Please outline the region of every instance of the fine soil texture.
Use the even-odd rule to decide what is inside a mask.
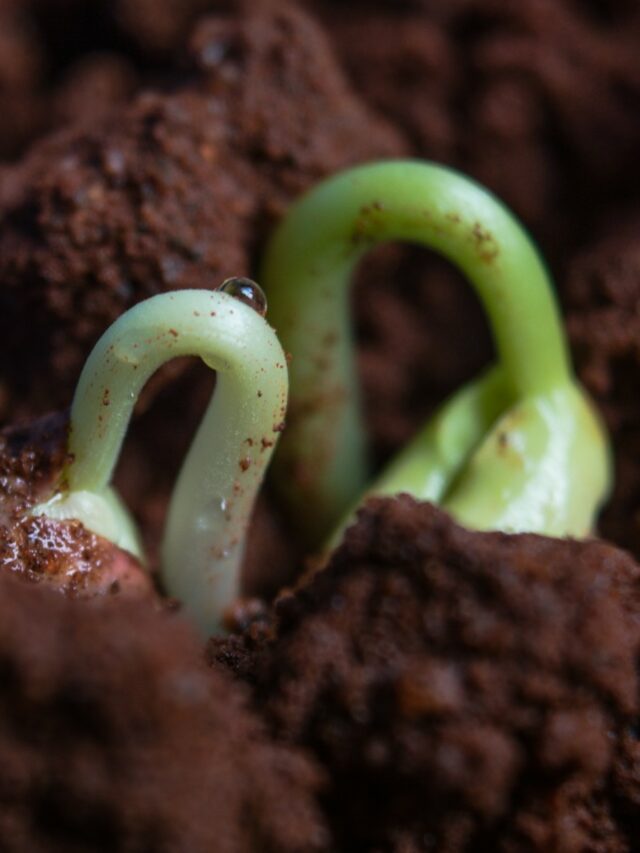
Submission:
[[[340,851],[551,851],[634,851],[640,829],[640,742],[638,738],[640,675],[640,569],[627,554],[603,543],[551,539],[540,536],[469,532],[453,523],[442,511],[407,497],[371,501],[324,569],[278,600],[272,624],[254,624],[242,639],[211,642],[209,654],[253,686],[256,703],[281,739],[307,748],[326,769],[331,783],[322,800]]]

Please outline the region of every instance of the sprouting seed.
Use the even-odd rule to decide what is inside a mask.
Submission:
[[[34,508],[31,513],[59,519],[72,518],[142,560],[144,556],[135,524],[110,484],[136,400],[147,380],[169,359],[198,355],[217,374],[216,388],[182,466],[171,496],[162,543],[160,573],[166,593],[181,601],[185,611],[205,635],[220,629],[225,611],[239,594],[241,566],[247,529],[255,499],[273,447],[264,452],[258,445],[248,445],[245,439],[255,429],[265,433],[281,415],[288,388],[287,374],[280,367],[286,357],[274,332],[258,312],[237,303],[227,291],[184,290],[159,294],[130,308],[103,335],[88,358],[79,381],[72,406],[69,445],[70,460],[52,494]],[[241,490],[237,488],[238,459],[252,469]],[[104,389],[109,388],[109,406],[104,406]],[[166,462],[160,457],[157,464],[160,469]],[[252,287],[262,296],[262,291],[251,281]],[[170,323],[173,333],[165,334]]]

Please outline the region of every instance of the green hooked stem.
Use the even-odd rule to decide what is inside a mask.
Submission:
[[[372,490],[377,493],[411,492],[418,497],[442,502],[470,526],[498,526],[505,512],[477,511],[488,504],[492,488],[502,508],[531,483],[531,466],[536,464],[534,447],[542,454],[541,440],[557,427],[574,424],[567,434],[585,445],[579,459],[595,450],[594,493],[585,498],[590,517],[606,491],[608,464],[606,439],[588,403],[574,385],[561,323],[546,270],[527,233],[501,203],[474,182],[444,167],[416,161],[392,161],[354,168],[327,180],[294,205],[268,246],[262,273],[270,301],[270,317],[286,350],[292,352],[290,408],[287,429],[275,463],[278,482],[299,524],[313,544],[318,544],[365,492],[369,476],[350,321],[349,286],[355,266],[371,247],[392,240],[416,243],[439,252],[461,270],[474,287],[488,315],[498,355],[498,372],[462,390],[402,455]],[[463,465],[472,463],[468,456],[480,445],[507,405],[544,400],[546,406],[526,410],[537,425],[501,433],[501,451],[521,442],[503,477],[488,477],[486,465],[473,498],[463,483],[453,495]],[[525,529],[534,529],[539,516],[522,497],[519,517]],[[555,421],[548,412],[551,399],[557,400]],[[527,476],[513,473],[526,462]]]
[[[145,382],[165,362],[179,356],[198,356],[218,374],[215,392],[183,464],[171,499],[162,550],[162,577],[167,592],[182,601],[189,615],[205,633],[218,629],[225,609],[238,593],[240,567],[247,527],[256,495],[280,431],[286,407],[288,382],[285,355],[272,329],[254,309],[225,293],[196,290],[161,294],[131,308],[111,326],[95,346],[82,372],[72,406],[69,445],[71,461],[65,470],[59,493],[34,511],[58,518],[79,518],[87,527],[140,557],[140,545],[130,516],[110,484],[135,403]]]

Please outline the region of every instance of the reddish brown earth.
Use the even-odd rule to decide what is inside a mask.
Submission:
[[[77,521],[58,521],[31,514],[32,507],[54,495],[57,489],[67,456],[68,419],[66,415],[52,415],[23,426],[9,427],[0,432],[0,567],[3,573],[9,573],[33,583],[42,583],[72,597],[87,597],[120,593],[127,596],[148,598],[153,592],[149,576],[135,558],[103,538],[92,533]]]
[[[10,850],[95,850],[99,833],[105,850],[321,850],[392,853],[515,851],[636,853],[640,829],[640,749],[638,745],[638,567],[610,545],[473,534],[460,530],[433,509],[404,500],[374,504],[324,571],[279,601],[275,618],[258,603],[240,603],[233,617],[246,631],[210,650],[248,682],[278,737],[307,751],[307,759],[273,746],[225,679],[201,690],[194,645],[171,620],[123,597],[82,605],[0,579],[0,674],[0,766],[0,842]],[[453,164],[488,184],[524,219],[551,262],[567,318],[577,368],[613,432],[617,487],[600,525],[602,534],[640,556],[640,407],[636,380],[640,357],[640,265],[637,257],[640,120],[640,13],[634,0],[454,0],[300,1],[251,0],[0,0],[0,157],[19,161],[0,168],[0,421],[67,406],[82,362],[95,339],[122,310],[147,295],[174,287],[215,287],[225,275],[255,274],[263,241],[291,200],[323,176],[355,162],[409,152]],[[368,423],[377,461],[396,451],[441,400],[489,360],[491,349],[480,309],[452,270],[424,254],[390,247],[365,261],[353,297]],[[53,419],[0,436],[0,497],[5,503],[0,559],[14,573],[79,593],[108,592],[142,578],[134,562],[76,525],[57,527],[24,515],[64,462],[64,421]],[[142,399],[117,479],[142,524],[153,564],[169,488],[213,384],[205,369],[182,361],[156,377]],[[266,490],[257,508],[245,566],[248,590],[270,596],[302,569],[294,535]],[[336,839],[329,839],[314,806],[318,797]],[[55,126],[63,129],[26,151],[26,144]],[[203,9],[212,17],[191,27]]]
[[[605,535],[640,555],[640,442],[640,411],[638,392],[638,378],[640,371],[640,248],[637,235],[640,217],[636,214],[626,214],[613,219],[602,231],[602,237],[576,256],[571,266],[567,280],[568,327],[576,357],[580,376],[598,404],[613,435],[616,459],[614,492],[601,520],[601,532]]]
[[[80,121],[105,115],[112,107],[122,105],[132,94],[137,84],[165,76],[185,52],[185,43],[196,16],[210,8],[223,9],[232,5],[221,0],[0,0],[0,105],[4,119],[0,139],[0,158],[16,159],[29,143],[42,134],[71,120]]]
[[[11,202],[3,209],[0,239],[0,290],[2,351],[0,367],[8,405],[37,409],[67,405],[84,358],[102,330],[129,306],[161,290],[195,287],[215,288],[224,278],[248,272],[258,240],[293,198],[324,175],[358,161],[397,153],[401,148],[397,137],[384,123],[374,120],[347,87],[318,26],[289,6],[265,12],[259,6],[248,16],[221,16],[205,21],[192,37],[193,57],[200,71],[191,82],[169,93],[147,91],[108,121],[65,131],[36,147],[19,168],[19,179]],[[27,341],[22,330],[28,325],[32,333]]]
[[[628,555],[606,544],[465,531],[437,509],[405,497],[370,502],[326,567],[277,602],[273,625],[255,624],[242,639],[212,643],[209,652],[254,686],[255,700],[283,741],[305,746],[327,770],[331,785],[322,799],[340,851],[569,851],[633,851],[640,836],[640,570]]]
[[[342,3],[338,0],[307,0],[328,25],[343,64],[362,97],[404,130],[419,154],[460,167],[491,188],[518,212],[547,250],[552,246],[561,257],[593,222],[601,205],[640,189],[635,152],[640,142],[640,59],[636,48],[640,30],[640,11],[632,0],[601,3],[595,0],[528,0],[522,4],[505,0],[458,0],[446,2],[412,0]]]
[[[315,795],[322,782],[320,772],[298,752],[271,743],[258,719],[248,710],[243,691],[221,672],[207,672],[201,661],[201,646],[178,617],[155,611],[148,603],[103,598],[81,603],[1,577],[0,588],[0,839],[6,853],[141,851],[149,853],[236,853],[258,850],[268,853],[304,853],[324,849],[327,835],[315,804]]]

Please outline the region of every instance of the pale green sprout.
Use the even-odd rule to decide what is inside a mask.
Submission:
[[[572,374],[561,324],[547,271],[526,232],[502,204],[474,182],[447,168],[419,161],[392,161],[353,168],[325,181],[294,205],[268,245],[261,278],[270,299],[270,317],[286,350],[292,354],[290,405],[287,430],[274,463],[276,477],[289,508],[311,543],[319,544],[366,494],[406,493],[441,504],[469,528],[582,536],[588,532],[610,485],[610,457],[607,436],[592,406]],[[394,239],[429,247],[454,263],[473,285],[487,313],[498,353],[498,366],[454,395],[371,487],[354,356],[349,307],[349,285],[355,266],[371,247]]]
[[[285,356],[275,334],[260,313],[224,292],[186,290],[156,296],[129,309],[103,334],[86,362],[73,400],[69,441],[70,462],[65,469],[57,493],[34,511],[59,519],[79,519],[89,529],[142,558],[140,543],[129,513],[110,484],[137,397],[149,377],[168,360],[181,356],[198,356],[217,373],[216,389],[182,466],[171,499],[162,547],[162,579],[167,592],[182,602],[188,614],[204,633],[219,629],[225,609],[239,593],[239,570],[252,506],[279,434],[286,409],[288,380]]]

